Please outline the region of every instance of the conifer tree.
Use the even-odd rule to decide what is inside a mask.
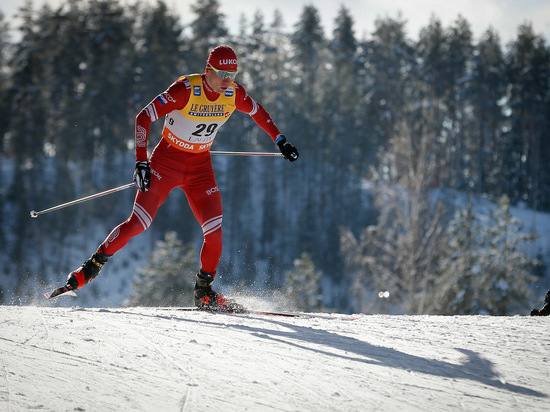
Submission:
[[[530,271],[539,263],[536,259],[529,258],[519,249],[522,245],[533,241],[538,235],[522,233],[523,223],[511,215],[510,202],[507,196],[503,196],[499,200],[496,210],[491,210],[487,224],[481,224],[469,204],[465,210],[459,210],[449,226],[449,243],[444,247],[445,257],[441,262],[431,312],[442,314],[473,314],[508,315],[529,311],[528,300],[530,295],[529,284],[535,280]]]
[[[306,312],[316,312],[321,310],[322,306],[322,298],[320,280],[321,282],[322,272],[316,270],[310,255],[306,253],[302,253],[300,258],[294,260],[294,270],[286,273],[285,282],[283,290],[284,295],[293,308],[293,309]]]
[[[186,306],[193,305],[193,298],[194,276],[199,266],[195,249],[191,244],[184,245],[178,238],[176,232],[167,232],[163,240],[157,241],[155,250],[149,255],[147,264],[143,269],[138,271],[133,282],[133,291],[127,303],[131,306]]]
[[[442,250],[443,258],[440,263],[438,276],[435,281],[432,293],[432,302],[427,312],[443,314],[454,314],[467,313],[477,295],[473,289],[475,285],[475,279],[479,274],[478,257],[481,252],[479,248],[481,225],[477,222],[471,202],[465,208],[456,210],[454,219],[449,224],[447,230],[448,236],[447,245]]]
[[[8,246],[7,253],[10,257],[8,265],[15,266],[9,272],[18,274],[15,280],[15,295],[19,297],[30,294],[29,284],[43,273],[32,273],[27,254],[29,250],[35,250],[38,239],[36,228],[29,221],[28,212],[31,208],[32,197],[42,195],[44,187],[42,183],[44,166],[43,149],[44,151],[43,138],[47,133],[47,108],[49,95],[45,76],[46,68],[45,62],[47,53],[42,47],[40,33],[36,24],[36,13],[28,2],[21,10],[22,20],[20,28],[22,39],[16,46],[10,61],[11,80],[5,94],[5,99],[9,104],[4,114],[8,120],[8,129],[1,131],[10,135],[6,143],[7,154],[14,162],[13,179],[10,186],[5,189],[6,197],[13,204],[14,212],[9,223],[13,232],[17,234]]]
[[[138,38],[136,46],[136,61],[135,68],[137,100],[135,110],[139,110],[182,74],[188,73],[189,62],[185,59],[185,51],[186,45],[183,35],[183,26],[180,21],[181,17],[167,7],[165,1],[159,0],[154,6],[146,5],[140,11],[142,16],[136,28]]]
[[[295,103],[300,116],[305,121],[299,130],[303,130],[304,137],[308,137],[307,144],[319,143],[320,130],[312,125],[319,122],[320,115],[319,108],[321,93],[321,89],[315,85],[320,80],[323,63],[325,41],[318,10],[312,5],[306,5],[303,10],[298,21],[295,25],[295,30],[291,36],[295,65],[295,85],[293,90],[298,98]]]
[[[401,15],[396,18],[376,19],[373,40],[367,45],[370,50],[368,59],[369,67],[369,76],[372,80],[368,91],[370,98],[370,103],[367,109],[373,123],[369,127],[379,138],[373,142],[378,146],[386,144],[395,134],[397,128],[404,116],[410,88],[410,73],[413,68],[414,57],[412,45],[406,36],[405,28],[406,22]]]
[[[8,87],[9,74],[8,69],[8,64],[11,45],[9,34],[9,24],[5,20],[4,15],[0,10],[0,128],[3,132],[0,132],[0,156],[4,155],[4,131],[7,130],[7,117],[6,112],[8,103],[5,98],[5,94]]]
[[[293,166],[296,183],[294,187],[296,201],[300,203],[297,221],[298,244],[305,243],[299,249],[312,253],[316,250],[310,240],[322,237],[319,222],[312,217],[321,215],[322,201],[320,197],[321,193],[315,188],[322,184],[323,180],[322,168],[323,162],[323,151],[318,149],[325,147],[328,141],[327,132],[323,130],[321,120],[322,89],[320,86],[324,69],[323,61],[326,53],[325,40],[318,10],[314,5],[305,5],[291,35],[293,80],[287,92],[295,96],[293,105],[292,116],[290,120],[293,133],[300,136],[300,146],[305,148],[314,148],[309,153],[307,162],[299,161]]]
[[[500,101],[506,94],[506,75],[504,55],[498,33],[493,29],[489,29],[482,35],[481,40],[477,43],[472,61],[472,85],[470,96],[473,112],[477,114],[473,118],[471,124],[469,149],[472,154],[471,178],[469,185],[475,191],[480,194],[489,192],[500,197],[506,189],[505,181],[511,177],[503,170],[505,145],[502,132],[505,119]]]
[[[443,136],[442,127],[446,115],[445,102],[449,92],[454,87],[448,74],[447,52],[447,33],[443,28],[441,20],[435,16],[432,16],[427,27],[423,28],[420,32],[419,39],[415,47],[415,56],[418,61],[415,71],[417,80],[414,92],[416,101],[422,102],[421,109],[416,110],[414,114],[418,120],[415,129],[423,131],[426,136],[431,136],[436,144],[432,148],[435,154],[435,185],[442,185],[445,178],[446,164],[446,150],[442,139],[437,139],[438,136]]]
[[[0,10],[0,131],[0,157],[4,157],[6,155],[4,151],[4,142],[6,138],[5,134],[6,134],[8,123],[8,118],[7,113],[9,104],[5,96],[8,86],[9,75],[8,68],[8,62],[11,45],[9,35],[9,24],[4,20],[4,15]],[[4,201],[0,207],[0,243],[5,244],[6,235],[4,221]],[[0,302],[1,300],[1,288],[0,290]]]
[[[446,186],[463,189],[468,188],[468,178],[471,174],[471,168],[470,164],[471,154],[468,149],[472,142],[477,142],[479,138],[476,131],[472,136],[468,135],[469,126],[472,120],[468,110],[471,85],[471,62],[474,48],[472,42],[472,31],[468,21],[459,15],[452,25],[448,28],[446,57],[448,82],[453,86],[448,92],[446,103],[446,116],[448,120],[445,124],[446,142],[446,148],[445,152],[450,166],[446,172]]]
[[[519,27],[517,40],[512,43],[507,57],[509,71],[510,91],[509,102],[511,127],[508,137],[512,149],[508,154],[509,163],[508,167],[515,174],[509,184],[508,192],[512,201],[523,200],[528,202],[529,206],[535,210],[539,210],[541,199],[545,205],[549,205],[548,184],[548,178],[541,181],[541,177],[549,176],[547,161],[542,161],[550,151],[550,145],[547,137],[550,132],[550,121],[548,116],[550,105],[550,51],[544,38],[535,34],[530,24],[526,24]]]
[[[190,66],[192,70],[198,70],[203,67],[203,63],[207,59],[209,51],[214,47],[218,45],[217,43],[226,39],[228,35],[228,31],[225,25],[225,16],[220,10],[220,2],[217,0],[198,0],[190,8],[197,17],[191,22],[190,26],[192,30],[192,48],[190,50],[196,61]]]

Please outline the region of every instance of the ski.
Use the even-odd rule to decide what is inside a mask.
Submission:
[[[281,317],[304,318],[312,318],[334,320],[346,320],[346,321],[359,319],[356,317],[342,317],[325,314],[294,312],[285,312],[267,311],[249,310],[245,309],[236,311],[232,310],[220,310],[206,309],[194,307],[166,307],[157,309],[162,310],[189,311],[206,312],[216,314],[245,315],[253,315],[276,316]]]
[[[256,315],[281,317],[298,318],[309,318],[333,320],[340,320],[349,321],[358,319],[358,317],[344,317],[325,314],[312,313],[294,312],[285,312],[269,311],[251,310],[244,308],[240,308],[236,310],[232,309],[209,309],[194,307],[160,307],[156,310],[168,311],[167,310],[195,312],[205,312],[215,314],[244,315]],[[50,299],[61,296],[70,296],[77,297],[77,295],[74,291],[64,286],[54,290],[50,293],[45,293],[44,296],[48,299]]]
[[[270,315],[279,316],[296,317],[299,315],[292,313],[274,312],[258,311],[254,311],[246,309],[232,310],[234,309],[210,309],[194,307],[160,307],[155,309],[160,310],[167,311],[169,310],[191,312],[205,312],[215,314],[249,314]]]
[[[300,318],[327,319],[325,320],[342,320],[349,321],[358,319],[358,317],[346,317],[336,316],[328,314],[309,313],[295,312],[286,312],[252,311],[248,311],[243,313],[246,314],[272,316],[274,316]]]
[[[77,297],[77,295],[73,290],[69,289],[65,286],[53,290],[50,294],[46,293],[44,295],[47,299],[51,299],[55,297],[62,296],[70,296]]]

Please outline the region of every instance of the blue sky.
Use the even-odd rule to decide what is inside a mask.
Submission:
[[[457,0],[453,1],[433,0],[281,0],[274,1],[249,0],[220,0],[221,8],[226,17],[226,23],[232,33],[237,33],[242,14],[250,21],[257,10],[261,9],[266,23],[271,23],[276,8],[281,11],[288,30],[296,23],[305,5],[313,4],[319,11],[326,36],[331,36],[338,10],[343,3],[351,12],[354,18],[356,35],[359,39],[372,33],[376,19],[382,17],[396,17],[400,11],[407,21],[407,30],[409,37],[416,39],[421,28],[427,25],[432,14],[440,18],[445,26],[450,25],[460,13],[469,21],[476,39],[490,26],[494,27],[501,36],[502,41],[506,43],[514,39],[519,25],[531,21],[537,34],[542,34],[550,43],[550,0]],[[185,24],[190,22],[193,17],[190,10],[190,5],[195,4],[197,0],[165,0],[168,5],[179,12]],[[25,0],[0,0],[0,10],[10,19],[18,8],[23,4]],[[36,8],[46,2],[55,6],[61,4],[64,0],[33,0]]]

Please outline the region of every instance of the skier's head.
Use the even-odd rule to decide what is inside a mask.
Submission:
[[[231,47],[223,45],[222,46],[218,46],[211,51],[208,58],[205,71],[206,80],[209,86],[216,92],[221,94],[226,92],[226,91],[238,73],[237,68],[237,56]]]
[[[220,78],[224,79],[228,77],[233,80],[238,72],[237,62],[237,58],[236,54],[231,47],[224,45],[216,47],[211,51],[207,60],[207,65],[206,70],[214,70]]]

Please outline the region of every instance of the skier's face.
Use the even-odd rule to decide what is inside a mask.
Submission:
[[[206,74],[206,80],[211,89],[216,92],[221,94],[225,93],[225,92],[233,80],[231,78],[227,77],[223,79],[219,77],[215,71],[207,67]]]

